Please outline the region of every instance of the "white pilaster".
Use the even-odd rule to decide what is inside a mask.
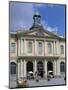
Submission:
[[[53,44],[54,42],[53,46],[54,44],[54,49],[53,47],[54,51],[53,49],[54,52],[53,52],[55,56],[55,42],[54,40]]]
[[[45,54],[45,42],[43,40],[42,45],[42,56],[46,55]]]
[[[44,77],[47,77],[47,61],[45,59],[44,64],[44,68],[45,74],[44,72]]]
[[[24,77],[26,77],[27,76],[26,71],[26,60],[24,60]]]
[[[24,77],[24,73],[23,68],[24,70],[23,66],[24,68],[24,63],[22,59],[21,60],[20,64],[21,62],[21,77]]]
[[[56,54],[59,55],[60,55],[60,46],[58,45],[60,45],[58,40],[56,43]]]
[[[56,64],[57,65],[56,60],[55,59],[53,63],[53,68],[54,74],[56,77],[57,68]]]
[[[56,41],[54,41],[54,53],[55,57],[57,54],[57,50]]]
[[[20,68],[21,70],[20,64],[20,60],[17,64],[17,68],[18,80],[20,77],[21,73],[19,72],[21,72]]]
[[[28,46],[27,48],[27,42],[24,38],[24,55],[26,55],[27,51]]]
[[[33,54],[35,57],[35,40],[33,42],[34,44],[33,47],[34,45],[33,50]]]
[[[44,49],[43,47],[44,51],[44,57],[45,55],[45,39],[44,42]]]
[[[23,47],[23,40],[21,38],[21,57],[23,54],[23,50],[24,52]]]
[[[20,47],[21,49],[20,44],[20,38],[18,41],[18,54],[20,57]]]
[[[47,44],[46,39],[44,43],[45,43],[45,51],[44,49],[45,53],[45,57],[47,54],[47,50],[48,52],[47,48]]]
[[[38,53],[37,43],[36,39],[35,41],[35,53],[36,57]]]
[[[34,75],[36,71],[37,73],[37,61],[35,59],[34,64]]]
[[[60,60],[57,60],[57,76],[60,76]]]

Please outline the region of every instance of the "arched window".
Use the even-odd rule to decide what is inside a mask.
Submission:
[[[12,62],[10,64],[10,74],[16,74],[16,63]]]
[[[43,64],[40,60],[40,62],[38,62],[37,67],[38,70],[42,71],[43,69]]]
[[[51,71],[49,70],[53,71],[53,63],[50,61],[48,61],[47,64],[47,71]]]
[[[43,62],[39,61],[37,64],[37,70],[38,76],[43,77],[44,73],[44,69]]]
[[[66,63],[62,62],[60,64],[60,72],[65,72],[65,64]]]
[[[33,63],[29,61],[27,64],[27,72],[32,71],[33,71]]]

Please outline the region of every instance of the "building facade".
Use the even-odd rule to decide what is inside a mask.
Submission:
[[[12,74],[17,75],[18,78],[22,78],[25,77],[26,79],[29,72],[33,72],[33,73],[35,77],[35,73],[38,72],[38,76],[42,77],[40,78],[47,77],[48,71],[53,71],[54,76],[65,76],[65,38],[63,37],[61,37],[54,33],[50,32],[46,30],[45,31],[41,23],[41,16],[37,13],[35,13],[33,17],[34,21],[33,25],[29,30],[25,30],[21,31],[20,30],[16,32],[10,32],[10,74],[12,75],[14,75]]]

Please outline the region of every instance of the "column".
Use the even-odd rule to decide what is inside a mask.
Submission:
[[[54,51],[53,54],[54,52],[54,56],[55,56],[55,41],[53,42],[54,44],[53,43],[54,47],[53,49],[54,49],[53,51]]]
[[[44,57],[45,53],[45,42],[43,40],[42,45],[42,54]]]
[[[24,55],[26,55],[27,50],[28,46],[27,48],[27,43],[25,39],[24,40]]]
[[[18,54],[20,57],[20,38],[18,41]]]
[[[18,79],[20,79],[20,74],[21,76],[20,71],[20,61],[18,61],[17,66],[17,71]]]
[[[37,41],[35,39],[35,56],[37,56],[38,50],[37,45]]]
[[[23,54],[23,50],[24,52],[23,47],[23,40],[21,38],[21,57]]]
[[[47,75],[47,61],[45,59],[44,64],[44,72],[45,70],[44,76],[46,79]]]
[[[54,41],[54,54],[56,57],[57,53],[56,41]]]
[[[37,61],[35,59],[34,64],[34,75],[36,71],[37,73]]]
[[[45,51],[44,49],[45,53],[45,57],[47,54],[47,50],[48,52],[47,47],[47,43],[45,39]]]
[[[57,68],[56,63],[57,65],[56,61],[57,60],[54,60],[53,65],[53,70],[55,77],[56,75],[57,69],[56,66]]]
[[[24,60],[24,77],[26,78],[27,77],[26,72],[26,60]]]
[[[35,40],[32,42],[34,43],[33,47],[34,45],[33,49],[34,53],[33,54],[35,57]]]
[[[45,55],[45,44],[46,44],[44,39],[44,57]]]
[[[21,77],[24,77],[24,73],[23,69],[24,65],[23,67],[24,63],[22,59],[21,60]]]
[[[58,58],[57,63],[57,76],[60,76],[60,60]]]
[[[56,46],[56,55],[60,55],[60,50],[59,41],[57,39]]]
[[[55,55],[57,55],[57,51],[56,40],[55,43]]]

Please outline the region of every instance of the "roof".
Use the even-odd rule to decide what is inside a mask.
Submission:
[[[45,38],[49,38],[56,39],[54,38],[61,40],[65,40],[65,37],[61,36],[60,36],[57,34],[43,29],[43,30],[39,28],[34,28],[30,30],[20,30],[22,31],[18,30],[17,32],[10,32],[11,36],[15,36],[16,35],[20,37],[20,36],[24,36],[25,38],[25,36],[30,37],[34,37]],[[39,34],[39,32],[44,34],[45,33],[49,35],[49,36],[44,35],[46,36],[42,35],[43,36],[39,35],[41,36],[37,35],[38,32]],[[37,34],[32,34],[35,33]]]

